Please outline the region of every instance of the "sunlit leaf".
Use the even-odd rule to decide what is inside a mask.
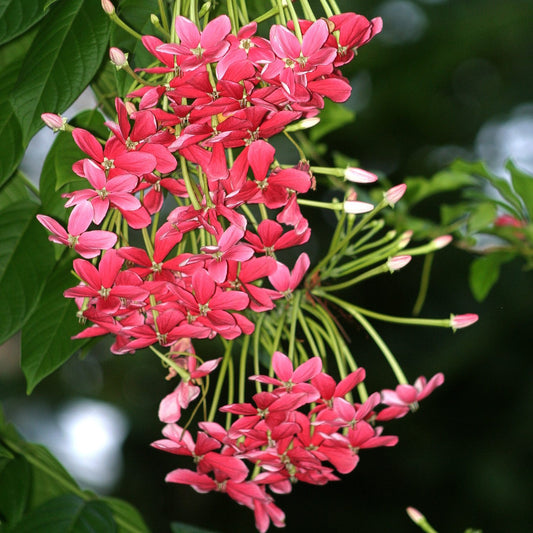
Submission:
[[[484,202],[475,206],[472,210],[468,219],[467,226],[470,233],[475,233],[485,229],[492,224],[497,214],[496,206],[492,203],[488,202]]]
[[[139,512],[131,505],[127,502],[116,498],[107,497],[102,499],[110,508],[113,513],[114,519],[118,527],[118,533],[150,533],[150,531],[146,525]]]

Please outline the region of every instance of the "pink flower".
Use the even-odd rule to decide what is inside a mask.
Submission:
[[[65,245],[73,249],[83,257],[89,259],[98,256],[102,250],[107,250],[113,247],[117,240],[117,236],[113,232],[99,230],[91,231],[86,231],[90,224],[93,218],[93,208],[89,202],[85,201],[78,204],[73,210],[70,215],[67,227],[68,232],[58,223],[53,219],[45,215],[37,215],[37,219],[46,229],[53,234],[49,236],[49,240],[56,243]]]
[[[454,330],[468,327],[478,321],[479,317],[477,314],[469,313],[470,314],[455,315],[451,315],[451,326]]]

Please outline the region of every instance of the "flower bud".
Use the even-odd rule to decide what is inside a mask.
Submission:
[[[129,101],[125,102],[125,107],[128,114],[130,117],[133,113],[137,112],[137,109],[133,103]]]
[[[45,124],[55,132],[62,130],[63,132],[67,119],[60,116],[60,115],[52,113],[41,113],[41,118]]]
[[[455,315],[451,314],[450,319],[450,324],[453,330],[465,328],[477,322],[479,318],[478,314],[468,313],[469,314]]]
[[[344,202],[344,211],[348,214],[360,214],[369,212],[374,209],[374,205],[365,202],[357,201],[357,195],[356,190],[350,189]]]
[[[212,6],[212,2],[210,1],[206,1],[202,6],[198,14],[198,17],[201,18],[206,15],[211,8]]]
[[[393,187],[384,193],[384,197],[387,202],[391,207],[395,205],[403,196],[407,188],[406,184],[400,184]]]
[[[160,23],[159,19],[156,15],[152,13],[150,16],[151,23],[156,27],[160,25]]]
[[[400,240],[398,244],[399,248],[402,249],[406,247],[410,242],[413,234],[413,230],[406,230],[401,236]]]
[[[443,235],[436,238],[431,241],[431,244],[434,249],[441,249],[447,246],[453,239],[454,238],[450,235]]]
[[[401,256],[396,256],[389,258],[387,262],[387,266],[391,273],[395,271],[399,270],[405,266],[411,261],[412,257],[408,255],[399,255]]]
[[[111,47],[109,51],[110,61],[115,65],[117,69],[121,69],[128,64],[127,55],[120,49],[115,47]]]
[[[378,177],[374,174],[363,169],[358,168],[354,167],[347,167],[344,172],[344,178],[349,181],[357,183],[371,183],[377,181]]]
[[[285,129],[288,132],[293,132],[308,129],[314,126],[320,122],[320,117],[309,117],[311,118],[306,118],[300,121],[293,124],[287,126]]]
[[[415,524],[419,524],[425,520],[425,518],[420,511],[412,507],[407,507],[406,511],[408,515]]]
[[[113,4],[110,0],[101,0],[101,4],[102,8],[106,14],[111,15],[115,13],[115,8]]]

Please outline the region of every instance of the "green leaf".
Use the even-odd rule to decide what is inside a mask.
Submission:
[[[30,495],[32,476],[31,467],[24,457],[18,456],[9,461],[2,471],[0,479],[0,515],[3,516],[8,524],[16,524],[22,517],[28,504]]]
[[[191,525],[186,524],[181,522],[173,522],[170,524],[172,533],[218,533],[211,530],[208,530]]]
[[[107,505],[100,501],[85,501],[77,495],[67,494],[55,498],[46,502],[29,513],[9,532],[12,533],[104,533],[114,533],[116,528],[111,511]]]
[[[0,102],[0,137],[2,145],[0,152],[0,186],[4,184],[11,176],[19,164],[23,156],[25,149],[23,142],[23,136],[19,121],[15,115],[12,105],[8,101]]]
[[[520,198],[515,194],[507,180],[498,177],[489,172],[483,162],[479,162],[471,163],[459,160],[451,165],[452,170],[457,170],[479,176],[488,180],[491,185],[495,187],[500,194],[509,204],[506,208],[513,213],[518,218],[523,218],[522,214],[523,210]]]
[[[525,205],[531,221],[533,221],[533,177],[521,171],[514,165],[512,161],[508,161],[506,167],[510,172],[513,186],[515,191],[519,194]]]
[[[406,202],[411,206],[427,198],[436,194],[457,190],[475,184],[476,180],[464,172],[454,171],[443,171],[436,174],[430,179],[418,177],[407,178],[405,182],[407,186],[405,197]]]
[[[6,43],[24,32],[43,18],[46,14],[47,8],[51,4],[50,0],[33,0],[29,1],[13,0],[0,0],[0,44]]]
[[[116,68],[106,57],[104,60],[97,74],[91,83],[91,87],[97,99],[98,106],[107,116],[112,117],[116,115],[115,102],[115,98],[119,96],[116,77]]]
[[[328,100],[325,102],[325,106],[320,116],[320,122],[310,130],[309,136],[312,142],[316,142],[329,133],[338,129],[339,129],[355,120],[355,113],[350,110],[345,106]]]
[[[115,498],[106,497],[101,500],[108,505],[112,512],[116,523],[118,525],[118,529],[117,533],[150,533],[150,532],[139,512],[130,504],[126,501]]]
[[[61,197],[62,194],[85,188],[89,185],[87,180],[76,175],[72,170],[73,163],[87,156],[75,143],[71,134],[60,132],[56,138],[44,162],[40,178],[40,192],[43,212],[48,215],[59,219],[65,222],[68,218],[68,212],[64,207],[65,199]],[[102,137],[106,137],[108,131],[103,124],[105,119],[99,111],[95,110],[81,112],[70,121],[71,125],[89,130]]]
[[[46,280],[54,265],[53,250],[46,238],[46,232],[35,218],[36,210],[35,204],[30,202],[18,202],[0,211],[0,234],[2,238],[0,242],[0,344],[6,340],[23,326],[29,314],[33,311]]]
[[[17,172],[13,177],[0,188],[0,211],[17,202],[24,201],[29,201],[30,199],[27,189],[21,177],[21,173]]]
[[[491,254],[475,259],[470,266],[469,281],[470,287],[475,298],[479,301],[483,301],[486,297],[498,279],[501,265],[513,259],[516,254],[508,253],[491,253]]]
[[[21,124],[25,141],[29,140],[42,126],[40,115],[44,112],[62,113],[77,98],[89,83],[99,68],[108,44],[109,18],[103,11],[99,2],[92,0],[69,0],[54,4],[47,18],[47,23],[40,28],[32,44],[31,53],[27,54],[19,75],[11,101]]]
[[[21,347],[21,367],[27,382],[27,393],[30,394],[39,382],[58,368],[76,352],[89,342],[90,339],[76,340],[70,338],[81,330],[76,314],[77,309],[73,301],[63,296],[63,291],[75,284],[75,280],[70,273],[72,266],[72,255],[66,251],[61,261],[57,263],[51,275],[47,280],[38,303],[22,328]]]
[[[497,215],[497,209],[495,204],[490,202],[485,202],[475,206],[472,210],[467,222],[468,231],[471,233],[476,233],[488,228],[493,222]]]

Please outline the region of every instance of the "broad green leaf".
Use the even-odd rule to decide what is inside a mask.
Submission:
[[[2,458],[6,458],[9,460],[14,458],[14,456],[11,451],[2,444],[0,442],[0,457]]]
[[[131,27],[141,34],[146,35],[157,35],[158,32],[151,22],[150,15],[159,12],[158,0],[120,0],[117,11],[120,17]],[[110,41],[111,45],[119,48],[129,53],[128,61],[132,67],[146,67],[157,60],[146,49],[140,41],[114,24],[112,28]],[[119,95],[122,97],[131,91],[133,79],[124,71],[115,69],[116,83]]]
[[[99,68],[108,44],[109,18],[103,11],[99,2],[92,0],[69,0],[54,4],[47,17],[47,23],[40,28],[32,44],[31,51],[27,54],[19,75],[11,101],[21,124],[25,141],[29,140],[42,126],[40,115],[44,112],[62,113],[77,98],[89,83]]]
[[[531,221],[533,221],[533,176],[527,174],[523,172],[514,165],[512,161],[509,161],[505,167],[510,171],[513,186],[515,191],[519,194],[525,205]]]
[[[405,199],[410,206],[411,206],[433,195],[441,193],[454,191],[475,184],[476,180],[464,172],[454,171],[443,171],[436,174],[430,179],[417,177],[409,178],[405,180],[407,187]]]
[[[0,514],[8,524],[16,524],[22,517],[28,504],[30,496],[32,479],[32,474],[30,465],[24,457],[17,456],[8,462],[1,472],[0,481]]]
[[[82,329],[76,316],[77,309],[72,299],[68,299],[63,296],[64,290],[76,284],[70,273],[72,266],[72,257],[68,252],[64,254],[64,260],[57,263],[52,273],[47,280],[38,303],[22,329],[21,346],[21,367],[27,382],[27,393],[30,394],[36,385],[64,363],[76,352],[89,342],[88,339],[74,341],[70,338]]]
[[[64,494],[75,492],[81,492],[76,482],[56,458],[51,453],[45,446],[33,443],[24,442],[19,446],[21,454],[31,463],[33,481],[30,502],[30,508],[32,509],[51,499]]]
[[[18,171],[13,177],[0,188],[0,211],[17,202],[22,201],[30,200],[30,196],[26,187],[21,178],[21,175]]]
[[[494,253],[475,259],[470,266],[469,281],[470,287],[475,298],[479,301],[484,300],[499,277],[500,266],[514,258],[516,254],[508,253]]]
[[[32,0],[28,1],[14,0],[0,0],[0,44],[8,42],[24,32],[35,24],[45,16],[49,5],[54,2],[47,0]]]
[[[106,497],[101,500],[108,505],[112,512],[115,521],[118,527],[117,533],[150,533],[150,532],[139,512],[130,504],[126,501],[115,498]]]
[[[22,158],[24,153],[23,136],[19,121],[15,115],[12,105],[8,101],[0,102],[0,136],[2,147],[0,151],[0,186],[4,184],[10,177],[16,169]]]
[[[490,202],[485,202],[475,206],[472,210],[467,222],[468,231],[471,233],[475,233],[488,228],[493,222],[497,215],[497,210],[495,205]]]
[[[68,218],[68,211],[64,208],[65,200],[61,194],[88,187],[87,180],[76,175],[72,170],[73,163],[87,156],[76,144],[70,133],[60,132],[56,138],[44,162],[40,178],[40,193],[43,213],[66,222]],[[70,121],[71,125],[84,128],[102,137],[107,137],[106,128],[103,124],[104,118],[98,110],[91,110],[80,113]]]
[[[53,250],[46,238],[46,233],[35,217],[37,209],[34,203],[28,202],[18,202],[0,211],[0,285],[0,344],[21,328],[37,303],[41,291],[54,264]]]
[[[172,533],[218,533],[211,530],[208,530],[191,525],[186,524],[181,522],[173,522],[170,524]]]
[[[312,141],[316,142],[329,133],[338,129],[339,129],[355,120],[355,114],[342,104],[333,102],[328,100],[325,104],[324,110],[320,113],[320,122],[310,130],[309,136]]]
[[[451,165],[452,170],[457,170],[479,176],[488,180],[491,185],[495,187],[502,197],[510,204],[507,209],[514,212],[512,213],[519,218],[523,218],[522,214],[523,210],[521,202],[519,198],[514,192],[508,181],[507,181],[492,174],[486,167],[483,162],[479,162],[471,163],[460,160],[458,160]]]
[[[86,501],[78,496],[71,494],[66,494],[55,498],[46,502],[29,513],[9,532],[12,533],[104,533],[114,533],[116,528],[111,511],[102,501]]]

